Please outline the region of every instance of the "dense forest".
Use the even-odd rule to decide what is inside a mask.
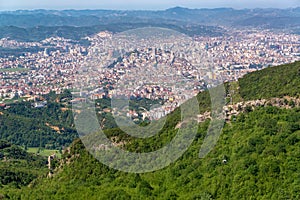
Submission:
[[[13,199],[22,197],[22,199],[111,199],[229,199],[300,199],[300,189],[300,121],[300,109],[281,109],[270,106],[260,108],[248,113],[242,114],[237,117],[236,121],[226,125],[216,147],[208,156],[203,159],[197,158],[209,121],[199,125],[199,130],[195,140],[187,152],[177,161],[164,169],[150,173],[140,174],[134,174],[117,171],[109,168],[98,161],[87,152],[80,140],[76,140],[71,146],[70,152],[66,152],[63,156],[63,164],[53,178],[39,178],[31,188],[13,189],[6,190],[2,192],[4,196]],[[160,144],[153,141],[147,144],[152,148],[157,148]],[[161,135],[157,137],[167,141],[168,135]]]
[[[87,152],[81,141],[77,139],[64,152],[52,178],[46,178],[45,173],[31,183],[29,188],[2,182],[0,188],[0,198],[15,199],[203,199],[300,199],[300,107],[291,108],[277,107],[266,105],[252,109],[248,109],[225,124],[221,135],[215,148],[204,158],[199,159],[199,151],[205,137],[210,120],[198,124],[198,131],[194,141],[187,151],[177,161],[162,169],[154,172],[138,174],[121,172],[110,168],[102,164]],[[299,98],[300,88],[300,61],[287,65],[273,67],[252,73],[239,80],[234,87],[238,88],[238,99],[241,101],[291,96]],[[130,151],[141,152],[149,152],[160,148],[169,142],[176,134],[176,126],[180,120],[180,108],[167,116],[164,128],[156,135],[148,139],[140,139],[130,138],[118,128],[108,129],[104,132],[110,138],[116,138],[120,141],[126,141],[124,148]],[[205,91],[197,96],[201,113],[210,109],[210,101],[209,92]],[[30,112],[23,113],[15,111],[15,116],[29,117]],[[228,94],[233,84],[225,84]],[[59,116],[55,119],[56,114],[46,120],[60,120]],[[8,161],[0,160],[5,169],[9,167],[3,164]],[[49,102],[55,96],[48,96]],[[73,122],[69,121],[60,122],[67,124]],[[23,183],[28,183],[26,176]],[[27,130],[23,130],[25,135]]]
[[[248,74],[239,80],[240,89],[239,92],[242,97],[246,100],[252,100],[265,98],[266,99],[273,97],[282,97],[286,96],[299,97],[300,95],[300,62],[295,62],[295,63],[274,67],[270,67],[263,70]]]
[[[23,186],[26,186],[38,177],[47,174],[47,169],[46,165],[47,163],[47,159],[37,155],[27,153],[25,149],[16,145],[15,145],[3,140],[0,140],[0,188],[4,187],[3,190],[7,187],[19,188]],[[0,197],[1,200],[1,194]]]
[[[28,102],[19,103],[11,104],[9,109],[5,110],[4,109],[0,110],[2,114],[0,116],[0,139],[4,139],[14,144],[20,145],[24,145],[28,147],[40,147],[54,149],[61,148],[65,145],[70,144],[77,136],[76,129],[72,126],[73,116],[71,110],[65,110],[64,112],[62,105],[54,102],[48,102],[47,106],[43,108],[33,108],[32,103]]]

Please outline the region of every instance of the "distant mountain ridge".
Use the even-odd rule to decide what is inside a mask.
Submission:
[[[146,27],[150,26],[167,28],[175,30],[191,36],[197,35],[204,36],[221,36],[227,33],[223,27],[236,28],[252,28],[269,29],[292,32],[300,35],[300,8],[284,9],[249,9],[237,10],[232,8],[198,9],[192,9],[180,7],[176,7],[165,10],[159,10],[155,11],[149,10],[41,10],[28,10],[6,11],[0,12],[0,38],[8,37],[18,41],[39,41],[48,37],[64,37],[68,39],[80,40],[81,38],[95,34],[101,31],[107,30],[113,32],[122,32],[130,29]]]
[[[239,10],[231,8],[219,8],[209,9],[205,8],[199,9],[192,9],[180,7],[176,7],[163,10],[154,11],[152,10],[28,10],[6,11],[0,12],[0,26],[10,26],[8,25],[24,27],[37,26],[59,26],[63,25],[68,26],[98,25],[104,23],[110,23],[110,20],[117,19],[118,22],[122,22],[122,19],[118,19],[118,17],[129,17],[126,19],[129,23],[131,18],[133,22],[141,22],[141,20],[150,19],[158,19],[182,21],[189,21],[187,22],[207,25],[216,25],[239,26],[249,26],[249,23],[243,23],[243,21],[256,17],[268,18],[272,17],[273,19],[280,18],[285,18],[290,19],[290,23],[287,19],[286,22],[285,27],[290,27],[293,25],[300,26],[300,20],[292,20],[300,18],[300,7],[285,9],[275,9],[271,8],[267,9],[243,9]],[[256,24],[251,24],[251,26],[258,27],[265,24],[264,20],[256,21]],[[270,28],[278,27],[275,19],[270,22]]]

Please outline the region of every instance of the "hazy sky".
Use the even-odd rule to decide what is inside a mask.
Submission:
[[[130,9],[144,9],[142,10],[164,9],[176,6],[181,6],[191,8],[211,8],[222,7],[245,8],[277,8],[300,7],[300,0],[0,0],[0,10],[6,10],[29,9],[37,9],[41,8],[46,9]]]

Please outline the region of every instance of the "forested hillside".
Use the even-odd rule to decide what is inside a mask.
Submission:
[[[79,139],[72,144],[70,152],[63,155],[65,164],[53,178],[40,178],[32,188],[13,189],[3,192],[7,197],[29,199],[137,199],[269,199],[300,199],[300,189],[300,112],[300,108],[289,110],[271,107],[259,108],[252,112],[240,115],[235,122],[226,125],[215,149],[204,159],[199,159],[198,154],[208,125],[208,121],[199,125],[199,129],[196,139],[191,147],[178,161],[163,169],[152,173],[138,174],[125,173],[110,169],[93,158],[85,149]],[[148,143],[153,148],[160,144]]]
[[[46,165],[47,163],[47,158],[32,154],[26,152],[26,150],[18,146],[3,140],[0,140],[0,188],[5,189],[9,187],[18,188],[25,186],[29,184],[35,179],[40,176],[42,176],[46,174],[48,170]],[[1,194],[0,197],[1,200]]]
[[[39,147],[44,148],[57,149],[62,148],[62,146],[70,144],[77,136],[76,129],[72,126],[73,118],[71,110],[63,110],[64,107],[60,104],[53,102],[49,102],[47,106],[43,108],[34,108],[30,102],[23,102],[21,103],[11,104],[9,109],[5,110],[0,108],[0,138],[8,141],[14,144],[27,146],[28,147]]]
[[[274,67],[270,67],[263,70],[248,74],[239,80],[240,90],[240,95],[246,100],[252,100],[265,98],[278,97],[290,96],[295,97],[300,97],[300,62],[295,62],[295,63]]]

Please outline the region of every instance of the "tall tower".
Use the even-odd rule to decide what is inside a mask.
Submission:
[[[49,50],[50,49],[46,48],[44,50],[44,56],[49,56]]]

